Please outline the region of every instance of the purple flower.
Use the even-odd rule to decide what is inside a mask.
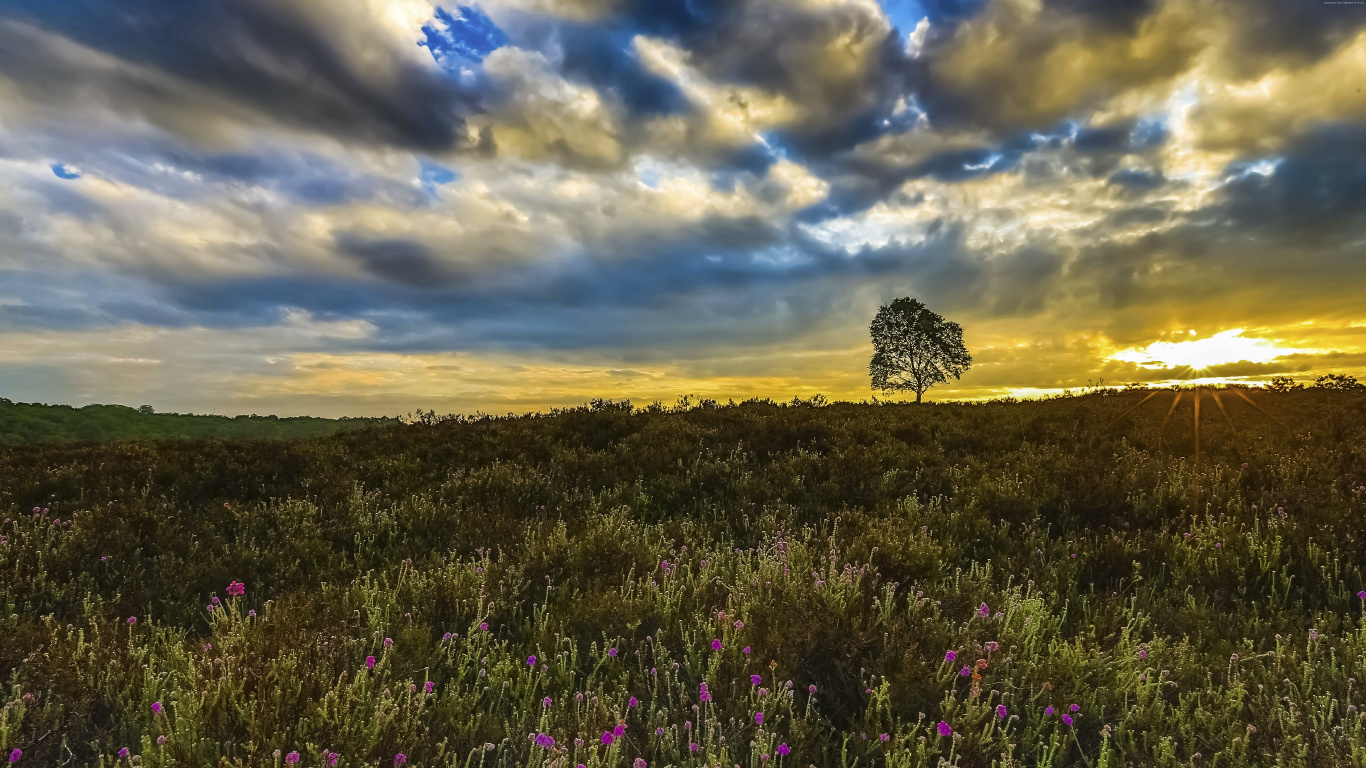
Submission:
[[[977,610],[977,615],[980,617],[986,617],[990,615],[990,611],[989,607],[987,603],[983,602]]]
[[[718,651],[722,650],[722,643],[720,639],[714,639],[711,644],[712,651]]]
[[[489,626],[487,622],[482,622],[479,626],[480,630],[483,631],[488,631],[489,627]]]
[[[810,694],[814,695],[817,691],[817,686],[813,684],[811,684],[808,689]]]
[[[167,741],[167,737],[164,735],[159,735],[156,742],[160,746],[164,746]]]
[[[602,735],[601,739],[601,743],[605,746],[611,745],[614,740],[613,734],[609,731],[605,731]]]
[[[1148,655],[1148,652],[1146,648],[1140,648],[1137,655],[1140,660],[1146,659]]]
[[[393,639],[386,637],[383,642],[383,646],[386,650],[392,648],[393,644]]]
[[[1366,590],[1358,591],[1357,595],[1359,599],[1366,601]]]
[[[613,729],[613,733],[614,737],[618,738],[623,737],[625,733],[626,727],[624,723],[619,722]]]
[[[698,744],[694,742],[689,742],[689,750],[695,753],[699,752],[700,748]]]
[[[712,696],[708,689],[707,684],[704,682],[700,684],[699,698],[703,702],[708,702],[712,701]]]
[[[999,650],[999,643],[996,641],[990,641],[985,644],[986,649],[989,653],[993,653]]]
[[[217,605],[220,603],[219,599],[215,596],[211,596],[210,603],[213,605]]]
[[[1046,707],[1044,714],[1047,716],[1052,716],[1054,713],[1054,709],[1051,705]]]
[[[960,677],[969,677],[972,673],[970,667],[964,665],[960,671]]]
[[[130,753],[129,749],[126,747],[124,747],[119,750],[117,754],[120,759],[124,759],[129,757]]]
[[[884,732],[879,737],[880,741],[885,743],[890,739],[889,734]]]
[[[638,705],[638,700],[633,696],[628,699],[628,707],[633,708]]]
[[[1003,704],[996,706],[996,713],[999,719],[1004,719],[1007,717],[1008,713],[1007,707]]]
[[[1076,704],[1071,704],[1069,707],[1069,711],[1075,713],[1079,711],[1080,707]]]
[[[618,649],[614,647],[608,650],[608,656],[614,658],[618,655]]]
[[[633,768],[647,768],[647,762],[642,758],[636,758],[633,763]]]
[[[236,581],[232,581],[225,590],[231,596],[239,596],[243,595],[245,591],[245,587],[244,583]],[[297,753],[294,753],[297,757]]]
[[[751,683],[756,686],[760,684],[762,680],[761,676],[757,675],[751,675],[750,678]]]
[[[365,661],[365,665],[367,669],[373,669],[375,665],[375,657],[372,655],[367,657]]]
[[[542,701],[542,705],[547,708],[552,706],[553,702],[552,698],[547,696]]]
[[[777,753],[781,756],[786,756],[790,753],[790,749],[785,743],[781,743],[777,749]]]
[[[299,763],[302,759],[298,751],[292,751],[285,756],[285,763],[291,765]]]
[[[743,653],[747,655],[751,653],[751,647],[746,645],[743,649]]]
[[[948,650],[945,655],[945,661],[949,663],[953,663],[956,659],[957,655],[955,650]]]
[[[534,655],[532,655],[527,658],[526,662],[529,667],[534,667],[538,658]]]
[[[21,749],[15,747],[9,755],[9,763],[14,764],[18,762],[21,758],[23,753]]]
[[[407,763],[407,758],[405,754],[400,752],[395,755],[393,763],[394,767],[397,768]]]
[[[953,732],[951,726],[946,722],[941,720],[937,726],[937,730],[940,736],[946,737],[951,736]]]
[[[326,766],[333,768],[337,765],[340,755],[337,753],[324,750],[322,757]]]
[[[733,625],[736,630],[744,628],[744,623],[740,620],[736,620]]]
[[[248,611],[247,616],[253,618],[256,616],[256,610],[252,609]]]
[[[1062,715],[1062,720],[1066,725],[1071,726],[1073,725],[1073,718],[1069,715]]]
[[[547,749],[553,746],[555,742],[553,738],[547,734],[541,733],[536,735],[535,739],[535,743],[539,746]]]
[[[127,620],[127,625],[131,626],[136,624],[138,620],[136,616],[130,616]]]
[[[427,681],[424,685],[425,693],[430,694],[433,692],[435,685],[434,681]]]
[[[163,705],[159,702],[153,702],[151,706],[151,710],[156,714],[161,714],[163,710]]]
[[[756,712],[754,718],[756,725],[762,725],[763,723],[764,716],[763,712]]]

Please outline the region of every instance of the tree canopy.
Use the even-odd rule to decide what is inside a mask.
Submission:
[[[925,391],[936,384],[958,378],[971,367],[972,358],[964,344],[961,326],[931,311],[920,301],[908,297],[899,298],[880,308],[870,327],[874,351],[870,366],[872,388],[886,392],[897,391],[912,391],[916,393],[916,402],[921,402]]]

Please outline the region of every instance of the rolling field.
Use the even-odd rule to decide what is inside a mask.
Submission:
[[[1317,391],[1209,391],[1110,392],[1035,402],[938,405],[747,404],[637,409],[602,402],[541,417],[443,420],[372,428],[294,442],[181,441],[0,447],[0,761],[40,766],[714,766],[1366,766],[1366,394]]]

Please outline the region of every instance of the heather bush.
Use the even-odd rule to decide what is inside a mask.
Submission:
[[[0,450],[0,754],[19,765],[266,766],[769,766],[1366,765],[1362,659],[1366,657],[1366,577],[1361,521],[1366,508],[1366,395],[1315,388],[1251,395],[1259,409],[1226,391],[1220,409],[1206,401],[1197,463],[1189,397],[1168,417],[1169,395],[1135,408],[1146,392],[1105,392],[1040,402],[916,406],[754,402],[636,410],[611,402],[526,418],[442,418],[297,442],[175,442],[29,446]]]

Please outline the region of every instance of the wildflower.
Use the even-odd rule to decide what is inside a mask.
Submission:
[[[699,698],[703,702],[712,702],[712,696],[707,687],[705,682],[700,684]],[[814,691],[814,686],[812,686],[812,687]]]
[[[890,739],[889,734],[884,732],[879,737],[880,741],[885,743]]]
[[[164,746],[167,741],[167,737],[165,735],[161,735],[157,737],[156,743],[160,746]]]
[[[604,746],[608,746],[613,743],[614,739],[612,732],[608,731],[604,731],[601,738],[601,742]]]
[[[747,655],[751,653],[751,647],[749,646],[745,646],[743,650],[743,653]]]
[[[636,697],[633,696],[628,699],[628,707],[633,708],[638,705],[638,701]]]
[[[985,644],[986,650],[990,653],[998,652],[999,648],[999,643],[996,641],[990,641]]]
[[[547,734],[541,733],[536,735],[535,739],[535,743],[539,746],[547,749],[553,746],[555,742],[553,738]]]
[[[953,663],[956,659],[957,656],[956,651],[950,650],[945,653],[945,661],[949,663]]]
[[[633,768],[647,768],[647,762],[642,758],[636,758],[633,763]]]
[[[211,643],[205,643],[203,647],[204,652],[206,653],[212,650],[212,646],[213,647]]]
[[[987,603],[983,602],[977,610],[977,615],[980,617],[987,617],[990,615],[990,611],[989,607]]]
[[[375,665],[375,657],[372,655],[366,657],[365,665],[367,669],[373,669]]]
[[[138,620],[136,616],[130,616],[126,622],[130,627],[136,624]]]
[[[130,750],[126,747],[121,747],[117,754],[120,759],[124,759],[128,758],[130,754]]]
[[[21,749],[15,747],[9,755],[9,760],[10,764],[14,764],[18,762],[21,758],[23,753]]]
[[[1046,707],[1044,715],[1051,717],[1054,713],[1054,709],[1051,705]]]
[[[433,693],[435,685],[434,681],[427,681],[424,686],[425,693],[429,694]]]
[[[624,722],[620,722],[613,728],[613,733],[614,737],[619,738],[624,736],[626,728]]]
[[[396,754],[394,758],[393,765],[397,768],[407,763],[407,758],[405,754],[400,752]]]
[[[720,639],[714,639],[711,644],[712,651],[718,651],[722,650],[722,643]]]
[[[219,604],[220,600],[215,596],[211,596],[210,603],[215,606]]]
[[[950,725],[946,722],[941,720],[937,726],[937,730],[940,736],[947,737],[952,735],[953,731]]]
[[[978,659],[975,666],[977,670],[986,670],[988,666],[987,660],[983,659]]]
[[[298,751],[292,751],[285,756],[285,763],[291,765],[299,763],[302,759]]]
[[[337,765],[340,755],[337,753],[324,750],[322,757],[326,766],[333,768]]]
[[[689,742],[689,750],[695,753],[699,752],[700,748],[698,744],[694,742]]]
[[[256,610],[252,609],[248,611],[247,616],[250,618],[254,618],[256,615]]]
[[[966,677],[971,676],[972,672],[969,666],[963,666],[960,672],[960,677]]]
[[[244,583],[236,581],[232,581],[226,589],[227,594],[234,597],[243,595],[245,591],[245,587]]]
[[[534,667],[538,658],[534,655],[532,655],[527,658],[526,662],[529,667]]]
[[[489,627],[489,626],[486,622],[482,622],[479,626],[480,630],[483,631],[488,631]]]
[[[664,728],[662,727],[657,727],[656,730],[656,735],[659,736],[663,736],[666,732]]]
[[[763,712],[757,712],[754,717],[755,722],[758,726],[763,724],[764,715]]]
[[[152,703],[151,708],[154,714],[161,714],[164,709],[160,701]]]
[[[1073,719],[1071,715],[1062,715],[1062,721],[1068,726],[1073,726]]]
[[[614,647],[608,650],[608,656],[614,658],[618,655],[618,649]]]
[[[996,714],[999,719],[1004,719],[1008,716],[1008,712],[1007,707],[1003,704],[996,706]]]
[[[810,694],[814,695],[815,694],[817,690],[817,686],[815,684],[811,684],[808,689]]]
[[[762,680],[761,676],[757,675],[751,675],[750,680],[752,684],[756,686],[760,684]]]
[[[1357,597],[1362,600],[1366,601],[1366,590],[1357,592]]]
[[[781,756],[786,756],[790,753],[790,749],[785,743],[781,743],[777,749],[777,753]]]
[[[738,619],[733,625],[736,630],[744,628],[744,623]]]
[[[1137,655],[1140,660],[1146,659],[1148,655],[1148,652],[1146,648],[1140,648]]]
[[[542,705],[547,708],[552,706],[553,702],[552,698],[547,696],[542,701]]]
[[[1069,707],[1069,711],[1075,713],[1079,711],[1080,707],[1076,704],[1071,704]]]

